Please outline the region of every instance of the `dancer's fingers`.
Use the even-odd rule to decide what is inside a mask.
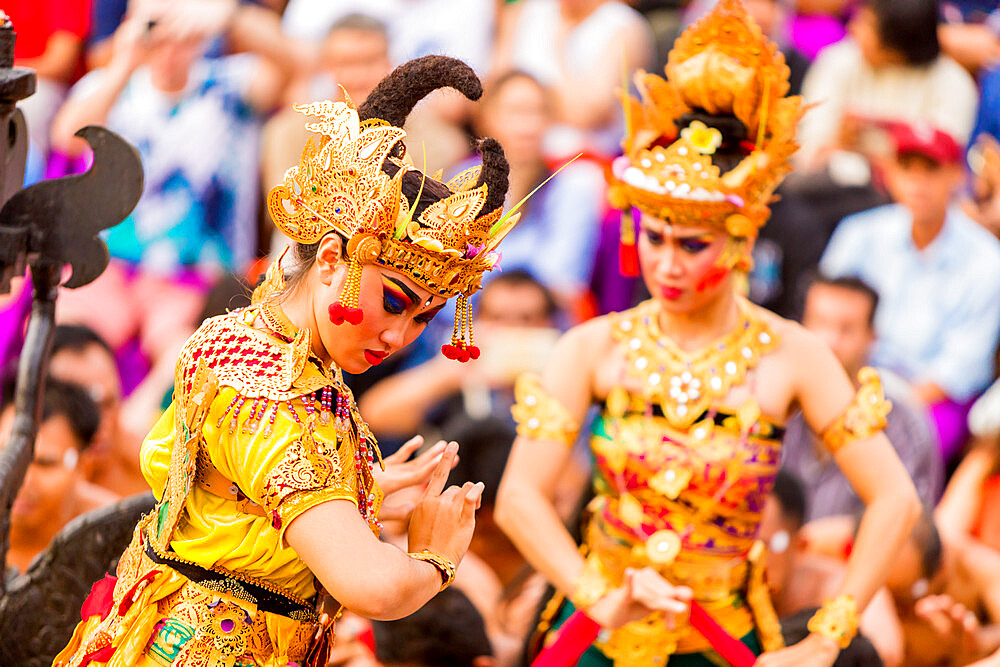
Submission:
[[[450,442],[446,447],[444,452],[431,475],[426,488],[422,497],[431,497],[439,495],[443,491],[452,467],[452,463],[458,451],[458,445],[454,442]]]

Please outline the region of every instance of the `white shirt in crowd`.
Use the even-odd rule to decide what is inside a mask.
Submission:
[[[957,62],[943,54],[926,67],[891,65],[876,69],[867,64],[853,39],[846,39],[823,50],[808,71],[803,84],[803,96],[808,103],[816,104],[803,115],[798,134],[800,147],[796,157],[800,164],[809,164],[816,153],[834,141],[840,130],[842,118],[850,114],[870,119],[927,123],[948,133],[961,144],[967,143],[975,121],[978,93],[974,80]]]

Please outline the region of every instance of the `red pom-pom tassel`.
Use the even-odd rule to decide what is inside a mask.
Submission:
[[[340,325],[346,322],[353,325],[359,325],[363,320],[363,311],[359,308],[353,308],[345,306],[339,301],[330,305],[328,309],[330,321],[335,325]]]
[[[621,274],[626,277],[635,277],[639,275],[639,267],[636,240],[636,228],[639,223],[639,215],[638,210],[633,208],[630,212],[622,212],[620,222],[619,257],[619,269]]]
[[[626,277],[635,277],[639,275],[639,270],[637,248],[635,244],[627,244],[621,243],[619,246],[619,269],[621,274]]]
[[[481,353],[477,346],[471,346],[461,341],[458,345],[447,344],[443,345],[441,349],[442,353],[446,358],[464,363],[472,359],[478,359]]]

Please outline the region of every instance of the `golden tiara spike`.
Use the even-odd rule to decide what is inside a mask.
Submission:
[[[626,133],[623,156],[615,160],[609,173],[609,200],[615,208],[635,207],[676,224],[719,225],[735,237],[752,237],[767,220],[773,192],[789,169],[788,159],[795,149],[794,130],[803,109],[801,97],[787,97],[789,70],[780,52],[748,15],[739,0],[721,0],[711,12],[677,38],[665,68],[666,78],[640,71],[633,77],[640,99],[624,94]],[[722,131],[699,120],[683,120],[689,113],[733,117],[745,126],[747,139],[739,147],[727,146],[727,151],[742,151],[746,154],[735,167],[725,172],[713,163],[713,155],[725,143]]]
[[[325,101],[293,107],[310,119],[305,127],[316,134],[305,145],[298,164],[287,170],[283,182],[268,193],[268,209],[278,229],[298,243],[314,243],[333,230],[348,240],[348,248],[363,250],[354,260],[375,263],[402,272],[436,295],[471,294],[479,288],[483,272],[493,269],[498,259],[495,242],[487,245],[490,229],[502,215],[501,209],[482,214],[488,191],[486,185],[477,186],[480,167],[464,171],[446,184],[452,194],[428,206],[419,216],[411,217],[415,208],[402,193],[402,181],[412,162],[407,158],[389,157],[394,147],[406,136],[403,130],[376,118],[361,122],[357,111],[350,102]],[[387,159],[400,167],[392,178],[382,168]]]

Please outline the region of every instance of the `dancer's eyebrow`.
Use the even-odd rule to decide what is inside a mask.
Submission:
[[[395,278],[387,276],[383,276],[383,282],[389,282],[391,283],[402,291],[402,296],[405,296],[410,302],[408,306],[419,302],[418,298],[415,292],[407,286],[401,281]]]

